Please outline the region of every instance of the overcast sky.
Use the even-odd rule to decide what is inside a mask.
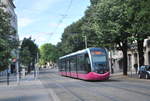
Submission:
[[[64,28],[81,18],[84,14],[85,11],[90,4],[90,0],[15,0],[16,9],[16,13],[18,17],[18,33],[21,41],[24,37],[32,37],[32,39],[35,39],[37,44],[40,45],[44,43],[49,43],[56,44],[61,40],[61,36],[64,30]]]

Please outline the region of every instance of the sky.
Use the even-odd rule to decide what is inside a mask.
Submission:
[[[90,4],[90,0],[15,0],[16,9],[15,9],[18,19],[18,32],[20,40],[22,40],[24,37],[29,38],[27,37],[32,37],[32,38],[39,46],[45,43],[51,43],[55,45],[59,42],[61,41],[61,36],[65,28],[69,25],[78,20],[83,16],[86,9],[87,9]]]

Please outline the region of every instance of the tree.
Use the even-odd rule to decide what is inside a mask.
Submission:
[[[91,0],[92,4],[86,12],[85,17],[87,21],[85,22],[87,23],[84,29],[82,30],[90,30],[85,32],[89,34],[89,35],[92,40],[92,34],[95,41],[96,40],[94,44],[98,44],[95,46],[104,46],[109,48],[114,46],[115,44],[119,46],[119,49],[121,49],[123,53],[123,64],[124,62],[123,73],[125,75],[127,75],[127,57],[128,41],[128,37],[132,36],[131,35],[131,33],[129,33],[128,29],[131,28],[128,12],[128,1],[126,0]],[[94,37],[96,36],[97,38]]]
[[[82,27],[83,23],[83,20],[81,19],[76,22],[70,25],[66,28],[65,28],[64,32],[62,36],[61,46],[63,49],[63,53],[64,55],[69,53],[77,51],[85,48],[84,40],[81,27]]]
[[[140,67],[142,65],[144,65],[144,51],[143,53],[144,46],[143,48],[144,39],[148,37],[150,34],[150,5],[149,7],[150,1],[148,0],[130,0],[129,5],[130,5],[129,7],[129,11],[130,19],[132,20],[130,20],[132,28],[130,29],[130,33],[131,32],[133,37],[131,37],[135,39],[132,39],[137,41],[138,48],[139,58],[139,63]]]
[[[144,61],[143,52],[143,42],[146,37],[149,36],[150,30],[150,22],[149,24],[150,19],[150,15],[149,10],[150,12],[150,5],[149,7],[150,1],[148,0],[90,0],[91,4],[87,10],[86,9],[85,15],[82,19],[77,22],[74,23],[67,27],[64,32],[62,38],[61,45],[65,52],[63,53],[68,53],[73,52],[77,49],[74,40],[79,39],[84,35],[87,36],[88,40],[88,46],[91,47],[106,47],[110,49],[115,46],[117,46],[115,47],[123,52],[123,75],[127,75],[128,68],[127,63],[128,65],[127,57],[127,53],[129,46],[129,41],[133,40],[133,41],[137,40],[138,45],[139,57],[139,61],[140,65],[143,65]],[[74,32],[79,34],[71,34],[74,33]]]
[[[21,64],[22,64],[28,67],[28,72],[32,71],[30,70],[33,69],[35,68],[35,63],[37,59],[38,49],[38,47],[37,46],[31,38],[32,37],[28,38],[25,38],[23,39],[20,51],[20,60]]]
[[[8,68],[8,66],[10,62],[11,57],[11,53],[12,49],[13,49],[17,48],[18,44],[18,40],[14,38],[16,36],[16,32],[14,28],[12,27],[10,21],[11,23],[11,17],[8,13],[4,12],[4,10],[0,8],[0,71],[4,70],[4,69]]]
[[[49,43],[45,43],[47,44],[43,44],[40,48],[40,53],[41,57],[40,55],[40,61],[42,65],[45,65],[45,63],[52,62],[56,62],[56,61],[58,57],[58,53],[55,46]]]
[[[97,47],[102,46],[105,44],[101,44],[101,40],[100,42],[99,37],[97,34],[98,30],[97,31],[98,28],[97,23],[97,19],[95,19],[95,13],[93,12],[96,12],[95,3],[96,5],[98,1],[94,0],[90,0],[95,2],[92,2],[92,4],[89,8],[89,9],[86,10],[85,15],[83,18],[83,26],[81,26],[82,31],[83,35],[87,37],[87,41],[88,47]]]
[[[22,65],[29,66],[30,62],[31,63],[33,59],[33,57],[31,57],[31,54],[28,47],[25,47],[21,49],[20,54],[20,61]]]

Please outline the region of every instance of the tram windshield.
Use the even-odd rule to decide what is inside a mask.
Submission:
[[[94,63],[101,62],[106,62],[106,54],[104,52],[98,51],[91,51],[92,60]]]
[[[93,54],[92,59],[94,63],[101,62],[106,62],[106,56],[104,55],[94,55]]]
[[[105,52],[97,51],[91,51],[91,55],[93,67],[95,72],[102,73],[103,73],[105,72],[103,71],[108,69],[108,64],[107,66],[108,61],[107,63],[107,57]]]

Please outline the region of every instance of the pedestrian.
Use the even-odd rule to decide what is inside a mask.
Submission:
[[[134,64],[134,67],[137,75],[138,64]]]
[[[114,72],[113,63],[111,63],[111,72],[113,75]]]

